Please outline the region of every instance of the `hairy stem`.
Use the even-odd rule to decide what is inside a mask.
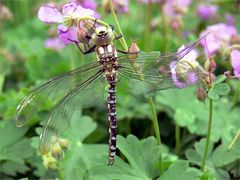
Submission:
[[[113,6],[112,0],[109,0],[110,9],[113,16],[119,32],[122,36],[123,37],[119,39],[120,42],[123,47],[124,50],[127,51],[128,51],[128,47],[125,39],[123,34],[119,23]]]
[[[204,168],[208,152],[209,143],[210,141],[210,137],[212,125],[213,108],[213,103],[212,99],[209,99],[209,118],[208,125],[207,138],[206,143],[205,150],[202,162],[201,169],[203,172],[204,170]]]
[[[0,71],[0,95],[2,91],[5,78],[4,71],[2,74]],[[0,19],[0,51],[3,46],[3,35],[2,26],[2,22]],[[2,72],[1,66],[0,69]]]
[[[179,125],[176,124],[175,127],[175,153],[178,154],[179,154],[180,144],[180,129]]]
[[[160,131],[159,129],[157,115],[155,109],[155,108],[152,97],[149,98],[149,103],[151,108],[153,121],[154,130],[157,141],[157,145],[159,146],[160,149],[161,145]],[[163,165],[162,156],[160,152],[159,163],[160,169],[160,173],[162,174],[164,170]],[[161,153],[161,148],[160,151]]]

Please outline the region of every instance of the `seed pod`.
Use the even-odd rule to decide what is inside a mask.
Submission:
[[[201,65],[196,61],[190,61],[182,59],[176,64],[176,68],[175,68],[177,79],[181,82],[186,84],[187,85],[193,85],[199,83],[207,74],[207,73]]]
[[[84,43],[88,43],[89,42],[89,38],[87,38],[88,36],[87,32],[86,32],[82,29],[78,29],[77,35],[79,42]]]
[[[197,89],[197,99],[202,102],[207,98],[207,94],[205,90],[203,88],[199,87]]]

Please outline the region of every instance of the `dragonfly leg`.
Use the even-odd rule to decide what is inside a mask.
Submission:
[[[96,45],[95,45],[91,47],[90,47],[88,43],[84,43],[84,52],[81,47],[80,47],[78,42],[70,39],[67,40],[74,42],[72,43],[76,43],[75,44],[82,54],[86,55],[87,54],[91,53],[95,51]],[[86,44],[89,48],[87,50]]]
[[[117,40],[123,37],[123,35],[121,34],[119,35],[117,35],[114,39],[113,41]]]
[[[117,49],[117,52],[124,54],[137,54],[141,52],[131,52]]]

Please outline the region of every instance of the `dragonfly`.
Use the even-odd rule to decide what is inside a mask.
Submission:
[[[93,62],[52,78],[39,87],[31,91],[20,103],[17,108],[15,118],[17,126],[22,126],[30,121],[33,116],[39,109],[43,103],[49,100],[55,104],[55,106],[48,116],[40,136],[40,152],[45,153],[50,151],[52,144],[57,143],[65,130],[69,127],[71,118],[75,110],[87,108],[101,103],[107,100],[108,108],[109,138],[109,142],[108,165],[113,165],[116,153],[117,135],[116,92],[121,90],[126,93],[131,93],[135,95],[141,95],[171,88],[177,88],[173,75],[173,63],[176,68],[183,58],[187,54],[195,47],[202,38],[195,41],[182,50],[164,55],[157,51],[148,53],[142,52],[125,52],[117,49],[113,42],[120,37],[115,34],[112,26],[97,26],[88,38],[93,42],[94,46],[83,52],[85,54],[95,52],[97,60]],[[203,71],[199,67],[200,71],[195,69],[188,75],[195,79],[196,84],[200,82],[204,75]],[[178,72],[177,77],[185,77],[187,73]],[[189,82],[183,78],[178,78],[187,83]]]

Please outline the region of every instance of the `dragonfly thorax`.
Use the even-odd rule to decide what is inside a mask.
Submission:
[[[116,63],[117,57],[117,52],[115,46],[112,44],[107,44],[109,45],[100,46],[96,48],[96,54],[98,61],[100,64],[101,65],[106,77],[109,76],[114,76],[116,75],[117,65],[117,61]]]

